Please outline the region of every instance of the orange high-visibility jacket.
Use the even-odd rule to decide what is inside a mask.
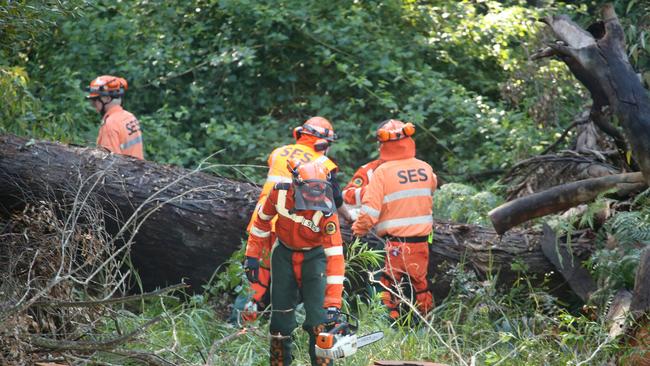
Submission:
[[[109,109],[103,117],[103,122],[99,130],[97,141],[97,145],[104,147],[114,153],[129,155],[143,160],[143,149],[142,136],[137,118],[132,114],[118,105]]]
[[[340,308],[342,303],[342,297],[345,268],[342,243],[338,217],[336,213],[326,217],[321,211],[307,210],[293,211],[294,205],[293,190],[289,183],[280,183],[275,185],[258,214],[251,229],[246,248],[246,256],[259,258],[263,248],[271,246],[271,221],[274,216],[278,216],[275,228],[277,239],[282,243],[277,242],[273,245],[284,245],[296,251],[306,250],[323,245],[326,258],[326,287],[324,307],[334,306]]]
[[[432,215],[433,200],[432,195],[437,186],[437,178],[430,165],[425,162],[415,158],[415,144],[411,138],[383,143],[380,148],[380,157],[386,161],[376,169],[362,199],[362,206],[360,215],[353,225],[353,232],[359,236],[366,235],[373,226],[379,236],[388,235],[402,237],[427,236],[431,231],[433,222]]]
[[[336,171],[338,168],[334,162],[320,152],[315,151],[313,147],[310,143],[313,136],[305,135],[295,144],[286,145],[275,149],[269,156],[267,162],[269,170],[266,180],[262,188],[258,202],[246,230],[250,233],[251,228],[259,210],[263,206],[265,199],[276,183],[291,183],[292,179],[291,174],[287,168],[287,161],[290,159],[297,159],[304,163],[316,160],[323,164],[329,171]]]
[[[385,161],[380,159],[376,159],[362,166],[356,171],[348,184],[344,188],[342,192],[344,201],[347,204],[356,207],[360,207],[362,203],[362,198],[365,192],[367,186],[371,179],[377,167]]]

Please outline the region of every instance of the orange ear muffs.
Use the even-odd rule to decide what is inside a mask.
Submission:
[[[397,140],[414,135],[415,131],[415,126],[409,122],[404,125],[401,130],[397,131],[392,131],[387,129],[381,128],[377,130],[377,138],[379,142],[384,142]]]
[[[319,139],[315,142],[314,147],[314,149],[319,152],[321,151],[325,151],[329,146],[329,141],[328,141],[325,139]]]
[[[378,141],[383,142],[385,142],[389,140],[390,138],[390,131],[389,131],[385,129],[379,129],[377,132],[377,137]]]
[[[410,136],[414,135],[415,131],[415,126],[411,123],[409,122],[405,124],[405,125],[402,129],[403,134],[410,137]]]
[[[303,129],[303,127],[302,126],[298,126],[293,129],[293,136],[295,140],[297,140],[301,137],[301,133]]]

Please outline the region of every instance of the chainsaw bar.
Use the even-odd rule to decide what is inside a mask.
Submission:
[[[362,336],[357,339],[357,347],[360,348],[381,340],[384,336],[384,335],[383,331],[379,331],[373,333]]]

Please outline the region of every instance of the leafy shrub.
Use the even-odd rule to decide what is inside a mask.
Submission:
[[[434,194],[434,216],[438,218],[446,219],[457,222],[477,224],[488,224],[489,220],[487,216],[488,211],[500,204],[501,199],[494,194],[488,191],[477,192],[476,189],[470,186],[458,183],[448,183],[441,186]]]

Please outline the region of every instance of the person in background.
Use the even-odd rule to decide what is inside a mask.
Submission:
[[[134,115],[122,108],[122,100],[128,87],[127,81],[123,78],[109,75],[102,75],[93,80],[90,84],[88,88],[89,93],[86,97],[94,108],[102,117],[102,123],[99,130],[97,141],[97,145],[105,148],[114,153],[132,156],[139,159],[143,159],[143,141],[138,119]]]
[[[339,222],[333,195],[330,173],[322,163],[317,161],[303,163],[297,159],[290,159],[287,168],[292,174],[292,183],[276,183],[264,202],[255,219],[247,243],[245,269],[250,282],[254,282],[258,275],[260,257],[263,249],[271,246],[272,219],[277,215],[275,226],[276,233],[271,253],[271,319],[269,328],[271,335],[270,366],[290,365],[292,361],[292,332],[297,327],[295,309],[302,298],[306,314],[303,328],[309,333],[309,352],[312,365],[333,365],[333,360],[320,358],[315,355],[316,338],[319,333],[334,326],[339,320],[343,288],[345,267]]]
[[[347,207],[352,221],[355,221],[358,217],[362,203],[362,198],[365,193],[366,187],[370,181],[377,167],[383,163],[383,159],[376,159],[361,166],[354,174],[348,184],[344,187],[342,192],[344,203]]]
[[[407,276],[413,287],[418,309],[425,315],[434,304],[427,277],[430,238],[433,223],[432,212],[433,200],[432,195],[437,186],[437,178],[429,164],[416,158],[416,146],[411,136],[415,133],[415,128],[412,124],[390,119],[381,124],[377,131],[377,137],[380,143],[380,159],[384,161],[375,171],[362,198],[362,207],[358,218],[351,227],[355,235],[364,236],[374,227],[377,235],[384,239],[386,252],[384,270],[381,283],[388,288],[398,288],[403,277]],[[399,315],[398,307],[400,300],[392,295],[388,290],[382,294],[382,300],[389,310],[390,317],[396,319]]]
[[[362,165],[354,174],[348,183],[343,189],[343,200],[351,219],[350,224],[358,218],[361,209],[362,201],[367,186],[372,178],[374,172],[384,161],[379,158]],[[368,297],[371,298],[377,293],[382,291],[381,285],[377,283],[367,282],[365,287]],[[374,277],[375,281],[379,281],[382,277],[380,272],[384,265],[383,261],[367,269],[375,273]],[[377,251],[384,251],[384,243],[381,241],[372,241],[373,245],[369,240],[367,248]]]

